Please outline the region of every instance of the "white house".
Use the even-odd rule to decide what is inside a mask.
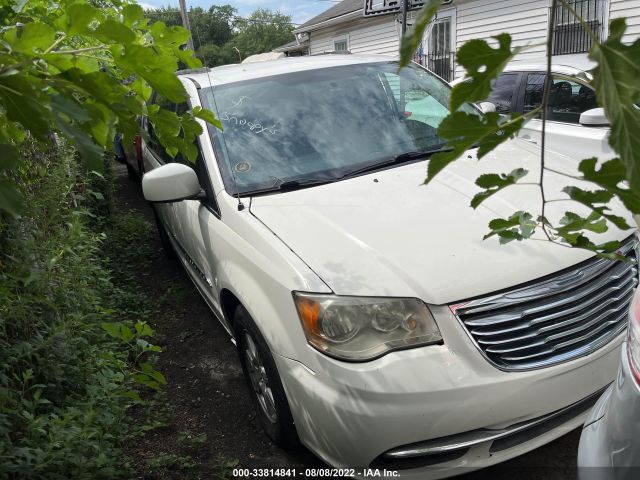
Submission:
[[[487,39],[502,32],[511,34],[515,46],[528,45],[528,49],[517,57],[522,61],[540,59],[546,52],[546,38],[551,15],[551,0],[452,0],[441,8],[435,20],[428,30],[422,46],[416,54],[416,59],[449,81],[462,74],[462,70],[455,60],[455,51],[469,39]],[[310,54],[337,51],[397,55],[401,33],[401,16],[398,11],[401,0],[344,0],[303,24],[295,30],[298,40]],[[640,0],[568,0],[601,38],[607,37],[609,20],[626,16],[629,27],[625,41],[631,42],[640,37]],[[554,56],[583,55],[590,49],[591,43],[583,28],[564,6],[556,10]],[[413,10],[409,15],[409,27],[417,14]],[[410,5],[417,6],[424,3],[417,0],[408,0]]]

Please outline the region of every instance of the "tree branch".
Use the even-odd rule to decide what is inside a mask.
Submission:
[[[44,52],[44,54],[48,54],[49,53],[56,47],[66,38],[66,34],[63,34],[59,37],[53,42],[51,46],[47,48]]]
[[[97,46],[89,47],[71,50],[58,50],[52,51],[49,53],[60,54],[75,55],[80,53],[97,50],[107,49],[109,47],[106,45],[99,45]]]
[[[550,20],[548,29],[547,48],[547,66],[544,87],[542,105],[542,122],[541,159],[539,183],[542,204],[541,209],[542,225],[542,229],[549,241],[553,241],[550,234],[547,229],[545,212],[546,202],[544,183],[545,161],[546,139],[546,128],[548,109],[548,105],[550,93],[550,87],[552,83],[551,73],[553,44],[553,28],[555,24],[555,19],[557,4],[558,0],[553,0],[551,9]]]

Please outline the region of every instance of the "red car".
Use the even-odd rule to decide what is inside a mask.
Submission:
[[[140,135],[136,135],[132,144],[125,144],[123,143],[121,134],[117,134],[114,140],[114,148],[117,160],[126,165],[128,174],[130,179],[137,182],[140,182],[144,173],[144,165],[142,160],[141,139]]]

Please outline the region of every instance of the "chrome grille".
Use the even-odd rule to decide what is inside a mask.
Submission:
[[[627,310],[634,290],[638,283],[637,248],[638,243],[635,237],[625,243],[621,251],[630,262],[593,259],[549,279],[521,288],[496,295],[451,306],[452,311],[459,319],[477,346],[488,360],[502,370],[525,370],[544,367],[588,354],[605,345],[626,327]]]

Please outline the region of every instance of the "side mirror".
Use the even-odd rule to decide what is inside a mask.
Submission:
[[[494,103],[485,101],[486,102],[481,102],[477,104],[478,108],[484,113],[496,112],[496,106]]]
[[[595,127],[610,126],[610,123],[604,112],[604,108],[596,108],[583,112],[580,117],[579,123],[584,126]]]
[[[196,173],[192,168],[180,163],[167,163],[144,174],[142,181],[143,194],[146,200],[153,202],[178,202],[187,199],[191,199],[202,198],[203,194]]]

